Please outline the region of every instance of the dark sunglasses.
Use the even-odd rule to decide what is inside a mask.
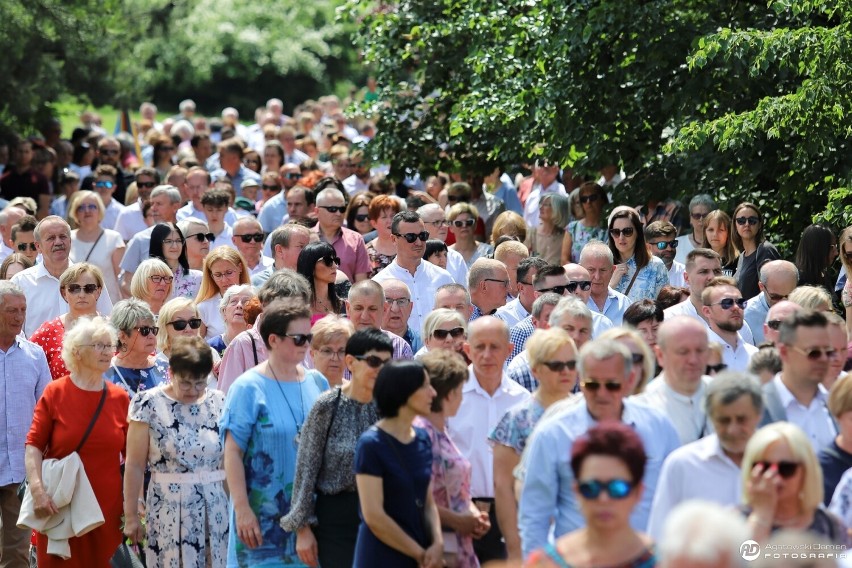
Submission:
[[[743,226],[747,224],[751,226],[755,226],[759,222],[759,218],[755,216],[750,216],[746,217],[744,216],[742,217],[737,217],[736,220],[737,224]]]
[[[152,334],[156,335],[159,331],[159,327],[155,326],[141,326],[133,328],[138,330],[140,334],[144,337],[146,337]]]
[[[449,330],[437,329],[433,332],[433,336],[437,339],[441,340],[445,340],[448,336],[448,335],[455,339],[463,336],[465,332],[464,328],[460,327],[457,327]]]
[[[168,323],[167,325],[172,325],[176,331],[182,331],[186,329],[187,325],[192,329],[199,329],[203,321],[199,318],[192,318],[188,320],[176,320]]]
[[[644,355],[641,353],[632,353],[631,355],[632,363],[635,365],[642,364],[644,361]]]
[[[568,285],[560,285],[547,288],[536,290],[542,294],[552,292],[560,296],[564,295],[565,291],[569,288]],[[575,288],[576,290],[576,285]]]
[[[406,233],[404,234],[394,233],[394,236],[401,238],[404,238],[406,242],[410,244],[414,243],[418,239],[423,242],[427,241],[429,238],[429,232],[424,231],[417,233]]]
[[[352,355],[357,360],[362,361],[372,368],[377,369],[382,367],[388,360],[374,355]]]
[[[137,187],[142,188],[152,188],[156,186],[156,182],[141,182],[137,181],[136,183]]]
[[[621,479],[615,479],[607,482],[596,480],[589,480],[578,483],[578,488],[581,495],[587,499],[597,499],[604,490],[611,499],[621,500],[627,497],[630,493],[632,489],[632,485],[629,481]]]
[[[100,154],[107,155],[118,155],[121,151],[117,149],[110,149],[102,148],[98,150],[99,155]]]
[[[634,235],[635,231],[634,227],[628,227],[623,229],[618,229],[614,228],[609,231],[612,236],[618,239],[622,234],[626,237],[630,237]]]
[[[568,292],[572,293],[576,292],[577,288],[579,287],[581,291],[586,291],[590,290],[591,285],[591,281],[569,281],[567,288]]]
[[[766,322],[767,327],[768,327],[773,330],[777,331],[779,329],[782,322],[781,320],[770,320]]]
[[[595,194],[592,195],[582,196],[579,197],[580,204],[581,203],[589,203],[597,201],[599,199],[599,195]]]
[[[663,242],[653,243],[656,248],[661,251],[666,249],[667,247],[673,250],[677,249],[678,245],[679,244],[677,240],[673,240],[668,242],[664,241]]]
[[[113,188],[115,184],[111,181],[97,181],[99,182],[95,182],[94,186],[95,188],[99,188],[112,189]]]
[[[20,243],[17,245],[17,249],[22,252],[26,251],[28,247],[32,251],[36,251],[36,244],[33,242],[29,243]]]
[[[368,221],[370,215],[366,214],[356,214],[355,216],[355,220],[359,222],[364,222]]]
[[[94,294],[100,287],[96,284],[88,284],[84,285],[74,284],[70,284],[66,286],[66,291],[71,294],[79,294],[82,290],[85,294],[90,295]]]
[[[706,213],[691,213],[690,215],[693,220],[699,221],[704,219],[709,213],[710,212]]]
[[[716,365],[707,365],[706,368],[705,374],[709,375],[717,373],[722,371],[726,369],[727,365],[725,363],[721,363]]]
[[[789,346],[794,350],[806,356],[810,360],[818,360],[824,355],[828,359],[834,359],[837,355],[837,350],[829,348],[822,349],[818,348],[807,350],[794,346]]]
[[[586,380],[581,382],[581,386],[586,389],[592,392],[597,392],[603,385],[607,391],[612,392],[617,392],[621,390],[623,385],[618,382],[608,381],[604,383],[597,381],[590,380]]]
[[[271,185],[263,184],[262,187],[263,190],[272,191],[279,191],[281,188],[277,185]]]
[[[472,219],[467,219],[465,220],[456,220],[452,221],[452,223],[455,227],[459,228],[464,227],[470,227],[474,225],[476,220]]]
[[[775,463],[767,461],[757,461],[754,465],[760,465],[764,471],[775,467],[777,472],[781,478],[788,479],[795,475],[800,465],[798,462],[783,461],[775,462]]]
[[[561,372],[566,369],[572,371],[576,369],[576,360],[571,360],[567,361],[548,361],[542,362],[550,371],[555,372]]]
[[[286,179],[293,180],[297,180],[301,178],[302,177],[300,173],[287,173],[289,174],[285,174],[284,178]]]
[[[307,334],[282,334],[282,337],[288,337],[292,339],[295,346],[299,347],[311,343],[313,336],[312,332]]]
[[[197,241],[202,242],[206,239],[208,242],[212,242],[215,240],[215,236],[212,232],[210,233],[198,233],[186,236],[186,240],[193,238],[193,237],[197,239]]]
[[[264,233],[254,233],[252,234],[233,235],[236,237],[239,237],[243,243],[248,244],[253,240],[255,243],[259,243],[263,242],[264,238]]]
[[[329,268],[336,264],[339,266],[341,261],[339,257],[335,256],[327,256],[318,260],[322,262]]]
[[[774,294],[766,292],[766,296],[773,302],[777,302],[788,299],[788,295]]]
[[[735,305],[742,310],[746,309],[747,301],[743,298],[739,298],[735,299],[731,298],[725,298],[717,302],[710,305],[719,305],[724,310],[728,310],[732,309]]]
[[[461,201],[461,197],[456,195],[448,195],[447,197],[448,201],[454,203],[459,201],[460,199]]]
[[[347,207],[343,206],[318,206],[321,208],[326,210],[330,213],[334,214],[335,213],[343,213]]]

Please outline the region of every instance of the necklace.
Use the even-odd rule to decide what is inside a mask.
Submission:
[[[273,376],[280,392],[286,403],[296,426],[296,434],[293,439],[294,448],[298,448],[300,440],[301,429],[305,418],[304,402],[302,392],[302,382],[299,380],[299,385],[300,401],[302,418],[301,422],[297,420],[295,413],[282,387],[275,371],[270,362],[267,360],[267,365]]]

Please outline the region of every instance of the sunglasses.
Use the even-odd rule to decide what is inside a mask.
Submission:
[[[167,325],[172,325],[176,331],[182,331],[186,329],[187,325],[192,329],[198,329],[201,327],[202,321],[200,318],[192,318],[188,320],[176,320],[168,323]]]
[[[352,355],[356,360],[364,362],[373,369],[377,369],[382,367],[388,360],[374,355]]]
[[[205,240],[212,243],[215,239],[215,235],[211,232],[212,233],[198,233],[186,236],[186,240],[190,239],[194,237],[198,242],[202,242]]]
[[[536,291],[542,294],[552,292],[560,296],[564,295],[565,291],[570,287],[567,285],[560,285],[547,288],[543,288]],[[576,285],[575,288],[576,290]]]
[[[503,287],[508,287],[510,283],[511,282],[507,279],[484,278],[483,281],[500,283]]]
[[[302,177],[300,173],[289,173],[284,176],[285,179],[292,180],[297,180],[301,178]]]
[[[94,204],[80,204],[76,209],[77,212],[93,212],[98,210],[98,206]]]
[[[581,386],[586,389],[592,392],[597,392],[603,385],[607,391],[612,392],[619,392],[622,388],[622,383],[611,381],[609,381],[602,383],[598,381],[589,380],[581,381]]]
[[[417,233],[406,233],[404,234],[394,233],[394,236],[401,238],[404,238],[407,243],[412,244],[418,239],[423,242],[427,241],[429,238],[429,232],[424,231]]]
[[[781,320],[770,320],[766,322],[767,327],[768,327],[773,330],[777,331],[779,329],[782,322]]]
[[[601,495],[602,491],[606,491],[607,495],[612,499],[620,500],[626,498],[630,493],[632,489],[632,485],[629,481],[621,479],[616,479],[606,482],[595,480],[589,480],[578,483],[578,488],[581,495],[587,499],[597,499]]]
[[[28,247],[32,251],[36,251],[36,245],[33,241],[32,243],[19,243],[17,246],[17,250],[21,251],[22,252],[26,251]]]
[[[140,334],[144,337],[146,337],[152,334],[156,335],[159,331],[159,327],[155,326],[141,326],[133,328],[138,330]]]
[[[566,369],[572,371],[576,369],[576,360],[571,360],[567,361],[548,361],[542,362],[550,371],[555,372],[561,372]]]
[[[317,206],[319,207],[328,211],[328,212],[333,214],[338,213],[343,213],[347,207],[343,206]]]
[[[800,465],[798,462],[782,461],[777,462],[759,461],[754,464],[756,465],[760,465],[764,471],[768,470],[774,467],[781,478],[788,479],[795,475]]]
[[[834,359],[837,355],[837,350],[829,348],[822,349],[818,348],[807,350],[795,346],[791,346],[792,349],[806,356],[810,360],[818,360],[824,355],[828,359]]]
[[[471,227],[475,224],[475,220],[473,219],[467,219],[465,220],[456,220],[452,221],[453,226],[457,227],[458,228],[467,227]]]
[[[709,305],[720,305],[723,310],[728,310],[732,309],[735,305],[742,310],[746,309],[747,301],[743,298],[739,298],[735,299],[731,298],[725,298],[717,302]]]
[[[264,238],[264,233],[254,233],[252,234],[233,235],[236,237],[239,237],[243,243],[248,244],[253,240],[255,243],[259,243],[263,242]]]
[[[722,363],[715,365],[707,365],[706,368],[705,374],[709,375],[717,373],[722,371],[727,368],[727,364]]]
[[[590,290],[591,285],[591,281],[569,281],[567,288],[568,292],[573,293],[577,290],[578,286],[581,291],[586,291]]]
[[[103,148],[98,150],[99,154],[108,155],[117,155],[121,152],[117,149],[107,149]]]
[[[451,223],[445,220],[438,220],[436,221],[427,221],[426,224],[429,224],[436,228],[439,228],[443,226],[449,226],[450,224]]]
[[[295,346],[300,347],[306,344],[310,344],[313,338],[312,332],[307,334],[282,334],[282,337],[288,337],[292,339]]]
[[[706,213],[691,213],[690,216],[693,220],[699,221],[704,219],[709,213],[710,212]]]
[[[152,188],[156,186],[156,182],[141,182],[137,181],[136,183],[137,187],[142,188]]]
[[[641,353],[632,353],[631,355],[632,363],[635,365],[642,364],[644,361],[644,355]]]
[[[329,268],[336,264],[339,266],[341,261],[339,257],[333,256],[327,256],[318,260],[322,262]]]
[[[113,188],[115,184],[113,182],[109,181],[97,181],[99,182],[95,182],[94,187],[100,189],[111,189]]]
[[[90,295],[94,294],[100,287],[96,284],[88,284],[84,285],[74,284],[70,284],[66,286],[66,291],[71,294],[75,295],[81,292],[85,292],[85,294]]]
[[[618,229],[614,228],[609,231],[612,236],[616,238],[620,238],[622,234],[626,237],[630,237],[634,235],[635,231],[634,227],[628,227],[623,229]]]
[[[750,216],[746,217],[744,216],[742,217],[737,217],[736,220],[737,224],[743,226],[747,224],[751,226],[755,226],[759,222],[759,218],[755,216]]]
[[[667,242],[665,241],[656,243],[652,243],[657,249],[661,251],[667,248],[671,248],[673,250],[677,249],[678,245],[679,244],[677,240]]]
[[[356,214],[355,216],[355,220],[359,222],[364,222],[368,221],[370,215],[366,214]]]
[[[437,329],[433,332],[433,337],[439,340],[445,340],[449,335],[454,339],[456,339],[463,336],[465,332],[464,328],[460,327],[457,327],[449,330]]]
[[[263,190],[272,191],[279,191],[281,188],[277,185],[268,185],[264,184],[261,186]]]
[[[157,284],[164,283],[171,284],[175,277],[171,276],[153,275],[149,277],[151,281]]]
[[[461,201],[461,197],[457,195],[448,195],[447,197],[448,201],[454,203],[459,201],[460,199]]]
[[[579,197],[580,204],[581,203],[589,203],[597,201],[599,199],[599,195],[595,194],[592,195],[582,196]]]
[[[774,294],[766,292],[766,296],[773,302],[777,302],[788,299],[788,295]]]

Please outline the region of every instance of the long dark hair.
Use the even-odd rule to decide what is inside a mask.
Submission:
[[[614,222],[618,219],[625,218],[629,220],[636,236],[633,254],[637,271],[640,270],[650,263],[650,254],[647,249],[644,234],[644,229],[638,214],[633,208],[623,207],[611,214],[608,223],[607,232],[613,228]],[[617,263],[622,256],[615,245],[615,239],[611,237],[608,240],[608,245]]]
[[[303,248],[298,257],[296,269],[298,273],[305,277],[309,283],[314,301],[316,298],[316,293],[314,273],[317,262],[321,259],[329,257],[336,257],[337,253],[329,243],[323,242],[310,243]],[[340,301],[337,295],[334,282],[328,285],[328,296],[332,308],[335,313],[340,313]]]
[[[159,258],[168,264],[163,253],[163,240],[167,238],[173,230],[176,232],[183,243],[181,248],[181,252],[179,257],[178,262],[182,269],[185,276],[189,271],[189,266],[186,251],[186,244],[185,239],[181,231],[175,224],[167,222],[161,222],[154,227],[151,234],[151,238],[149,246],[149,255],[153,258]]]
[[[829,266],[829,254],[832,243],[835,239],[831,230],[823,225],[812,224],[804,230],[795,255],[795,264],[799,271],[799,285],[826,286],[827,281],[826,277]]]

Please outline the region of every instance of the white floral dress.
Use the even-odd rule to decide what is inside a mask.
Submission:
[[[148,566],[172,566],[184,568],[226,567],[228,532],[228,501],[222,481],[203,484],[158,483],[152,479],[148,489],[146,502],[147,518],[147,541],[145,552]],[[224,451],[218,424],[224,405],[224,395],[220,391],[207,390],[205,396],[197,403],[187,404],[171,399],[160,387],[140,392],[132,400],[129,412],[129,420],[146,423],[149,427],[148,467],[151,472],[168,473],[196,473],[222,470]]]

